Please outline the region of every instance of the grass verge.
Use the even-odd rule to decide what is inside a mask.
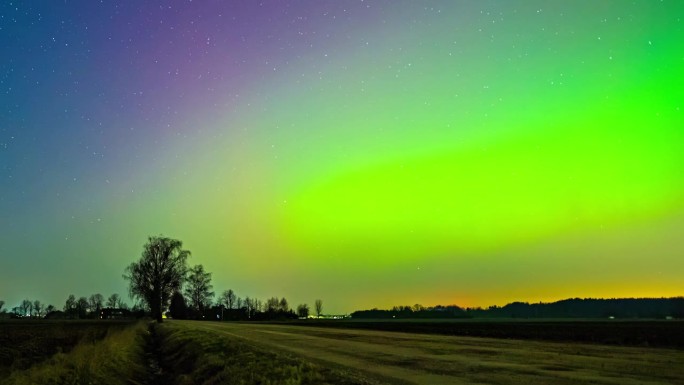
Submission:
[[[185,325],[167,323],[154,326],[154,332],[159,340],[159,358],[163,371],[159,383],[178,385],[200,384],[204,385],[223,384],[260,384],[264,385],[279,384],[289,385],[318,384],[356,384],[369,382],[354,380],[341,373],[292,356],[267,350],[250,344],[244,341],[204,330],[193,329]]]
[[[0,382],[12,372],[25,370],[36,364],[44,361],[57,353],[67,353],[80,343],[99,341],[114,331],[124,329],[130,326],[130,322],[91,320],[62,320],[58,321],[46,320],[0,320]]]
[[[147,323],[139,322],[123,329],[109,331],[101,341],[83,341],[77,345],[68,353],[57,353],[50,358],[25,370],[13,371],[9,377],[0,381],[0,383],[11,385],[46,384],[140,384],[148,382],[149,372],[146,364],[144,347],[147,330]]]

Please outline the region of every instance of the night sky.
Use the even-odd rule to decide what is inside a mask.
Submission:
[[[0,297],[10,309],[26,297],[62,307],[68,295],[128,293],[122,270],[139,257],[148,236],[161,234],[182,240],[193,255],[190,261],[211,271],[216,293],[231,288],[241,297],[285,296],[292,305],[323,299],[325,313],[405,304],[483,306],[514,301],[547,301],[571,297],[684,296],[684,38],[682,1],[169,1],[1,1],[0,5]]]

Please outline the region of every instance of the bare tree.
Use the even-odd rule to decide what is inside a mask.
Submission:
[[[42,306],[40,301],[39,300],[35,300],[33,303],[33,311],[36,317],[41,317]]]
[[[45,308],[45,311],[46,315],[54,311],[55,311],[55,307],[51,304],[49,305]]]
[[[244,305],[246,310],[246,314],[248,318],[252,318],[251,317],[253,313],[253,301],[250,297],[246,296],[244,300]]]
[[[89,300],[89,307],[91,312],[99,314],[101,309],[102,309],[104,300],[103,296],[101,294],[97,293],[90,296],[88,302]]]
[[[33,305],[31,301],[27,299],[26,299],[24,300],[23,300],[20,306],[22,312],[21,316],[31,316]]]
[[[77,305],[75,296],[72,293],[67,299],[66,301],[63,309],[65,313],[66,314],[70,317],[74,317],[76,314],[76,305]]]
[[[191,252],[182,249],[182,241],[161,237],[149,237],[139,261],[133,263],[127,267],[124,276],[130,283],[129,291],[132,297],[141,299],[146,302],[157,322],[162,322],[162,312],[167,307],[174,291],[180,290],[187,271],[186,261]]]
[[[236,297],[232,289],[223,292],[221,299],[222,299],[222,303],[229,309],[233,309],[235,302]]]
[[[323,301],[320,299],[316,299],[315,302],[315,308],[318,319],[319,318],[321,317],[323,306]]]
[[[285,297],[283,297],[280,301],[278,305],[278,310],[284,313],[285,313],[289,311],[289,306],[287,301]]]
[[[213,291],[210,290],[214,287],[211,284],[211,273],[205,271],[202,264],[192,267],[189,271],[185,293],[189,300],[191,308],[192,307],[197,311],[202,312],[207,305],[211,303],[211,299],[214,295]]]
[[[262,301],[258,299],[257,298],[254,302],[255,309],[257,312],[261,312],[263,310]]]
[[[307,318],[309,315],[309,308],[307,304],[301,304],[297,306],[297,313],[300,318]]]
[[[120,299],[118,294],[114,293],[108,299],[106,303],[106,306],[109,308],[117,308]]]
[[[265,310],[270,313],[274,313],[278,311],[280,304],[280,300],[276,297],[272,297],[268,299],[267,300],[265,305],[266,309]]]
[[[79,318],[86,318],[89,308],[89,303],[87,298],[85,297],[80,297],[76,303],[76,314],[77,312]]]

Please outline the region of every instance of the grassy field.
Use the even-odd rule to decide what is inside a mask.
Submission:
[[[656,348],[647,346],[631,347],[607,345],[414,333],[410,325],[422,328],[426,323],[405,322],[403,332],[370,330],[365,327],[345,328],[340,325],[322,327],[306,322],[294,324],[172,321],[160,325],[144,321],[135,323],[92,321],[46,321],[1,323],[0,351],[5,352],[5,365],[0,367],[0,384],[157,384],[174,385],[197,384],[326,384],[337,385],[362,384],[587,384],[684,384],[684,350]],[[384,327],[394,328],[401,324],[389,322]],[[492,330],[498,323],[489,323]]]
[[[130,322],[104,321],[67,321],[23,320],[2,320],[0,324],[0,379],[6,377],[9,372],[24,370],[35,364],[45,360],[57,353],[67,353],[80,343],[91,343],[101,340],[111,333],[122,330],[129,326]]]
[[[144,336],[147,331],[146,323],[95,321],[19,321],[12,323],[1,324],[3,331],[1,349],[11,353],[9,365],[4,365],[0,374],[0,384],[24,385],[35,384],[126,384],[147,383],[150,374],[146,364]]]
[[[684,384],[684,350],[643,347],[625,347],[594,344],[568,343],[404,333],[357,329],[328,328],[248,323],[204,323],[175,321],[165,327],[184,330],[190,333],[213,333],[216,339],[243,341],[249,345],[281,353],[287,353],[325,367],[334,368],[354,379],[374,383],[403,384],[524,384]]]
[[[400,332],[480,337],[526,339],[545,341],[572,342],[580,342],[606,345],[659,347],[684,349],[684,320],[614,320],[578,319],[574,320],[562,319],[555,320],[543,319],[534,320],[526,319],[470,319],[436,320],[411,319],[395,320],[376,320],[360,319],[358,320],[308,320],[304,322],[288,322],[287,324],[295,326],[309,326],[350,329],[363,329]]]
[[[3,335],[2,348],[12,352],[13,361],[3,367],[0,385],[56,384],[241,384],[370,384],[365,381],[310,361],[256,346],[239,339],[227,338],[194,327],[201,322],[189,323],[190,327],[175,323],[159,325],[153,322],[124,323],[65,321],[21,321],[2,324]],[[51,349],[40,350],[43,344]]]

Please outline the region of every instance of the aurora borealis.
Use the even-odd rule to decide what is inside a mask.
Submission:
[[[0,9],[0,298],[11,305],[26,297],[61,306],[68,295],[127,293],[122,269],[139,256],[147,236],[162,234],[182,240],[193,255],[190,261],[211,271],[216,292],[231,288],[239,295],[254,297],[286,296],[292,305],[323,298],[326,311],[343,313],[357,309],[418,303],[474,306],[578,297],[678,296],[684,294],[684,75],[683,1],[434,1],[170,1],[103,1],[4,1]]]

